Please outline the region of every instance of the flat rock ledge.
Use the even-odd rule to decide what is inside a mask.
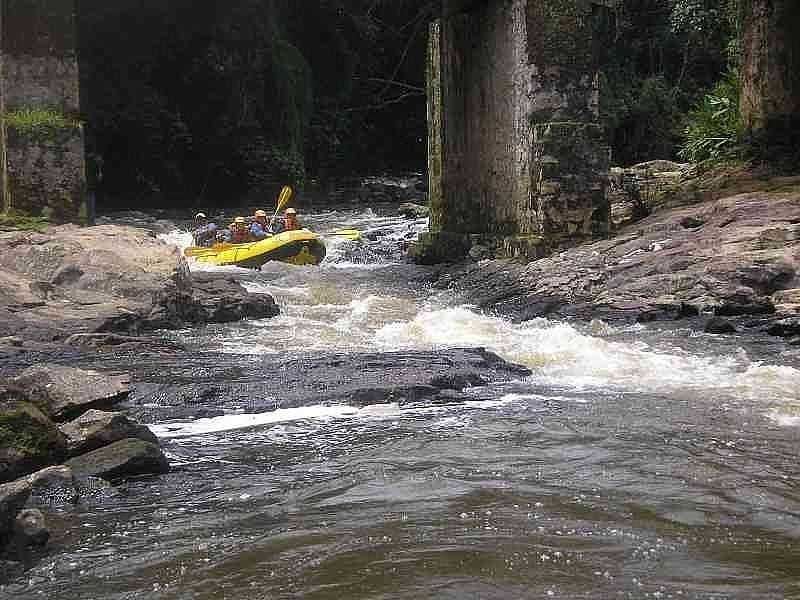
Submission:
[[[204,274],[194,278],[177,248],[155,238],[151,232],[127,226],[105,225],[88,228],[65,225],[46,229],[45,233],[23,232],[0,232],[0,354],[24,352],[28,344],[72,343],[88,346],[99,346],[105,338],[111,345],[120,341],[108,335],[132,336],[160,329],[176,329],[204,323],[226,322],[247,318],[268,318],[280,313],[270,295],[250,293],[231,277]]]
[[[658,213],[621,230],[616,237],[584,245],[529,263],[507,260],[485,260],[441,268],[434,276],[436,287],[451,290],[463,301],[518,321],[546,317],[646,322],[706,316],[723,318],[746,317],[749,328],[794,340],[800,333],[800,188],[778,193],[748,193]],[[732,332],[718,320],[708,327],[715,332]]]

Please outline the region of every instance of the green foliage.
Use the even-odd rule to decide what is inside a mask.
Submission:
[[[681,145],[687,115],[731,68],[735,68],[738,55],[736,0],[621,0],[609,19],[597,20],[597,35],[603,42],[598,49],[598,57],[602,66],[601,105],[601,118],[612,146],[612,158],[615,163],[627,164],[660,158],[675,158]]]
[[[743,132],[739,112],[739,96],[740,90],[738,77],[734,74],[730,74],[713,88],[688,115],[688,121],[684,131],[685,141],[679,153],[681,158],[698,163],[709,161],[715,162],[738,157]]]
[[[8,212],[0,212],[0,229],[6,229],[42,232],[48,224],[48,220],[44,217],[32,216],[12,209]]]
[[[38,108],[27,108],[5,112],[3,119],[6,126],[26,135],[37,136],[50,136],[59,131],[79,129],[83,126],[79,120],[67,116],[57,111]]]

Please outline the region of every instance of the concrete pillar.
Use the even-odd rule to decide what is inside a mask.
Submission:
[[[3,59],[0,83],[3,99],[7,182],[5,202],[13,208],[33,214],[42,214],[56,221],[79,220],[85,213],[86,186],[83,131],[79,119],[79,89],[75,0],[1,0],[3,9],[1,43]]]
[[[598,89],[591,22],[594,3],[582,0],[488,0],[468,3],[468,10],[446,12],[430,29],[429,66],[430,187],[432,210],[432,234],[422,245],[444,245],[461,250],[476,240],[493,247],[497,254],[533,256],[607,232],[609,216],[604,190],[610,155],[598,123]]]

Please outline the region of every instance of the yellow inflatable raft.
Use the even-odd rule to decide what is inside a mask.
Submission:
[[[229,265],[251,268],[259,268],[268,261],[279,261],[295,265],[318,265],[326,256],[326,247],[318,234],[305,229],[279,233],[259,241],[240,244],[217,244],[209,248],[197,247],[189,247],[183,252],[187,256],[194,257],[198,262],[222,266]]]

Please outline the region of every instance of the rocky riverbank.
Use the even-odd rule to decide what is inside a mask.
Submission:
[[[38,364],[30,367],[0,385],[0,584],[46,545],[50,536],[46,514],[100,493],[113,493],[112,484],[128,478],[166,473],[169,469],[169,464],[152,432],[123,413],[110,411],[131,394],[128,376],[90,371],[50,364]]]
[[[695,319],[695,327],[716,333],[743,331],[764,332],[800,345],[800,177],[760,181],[746,179],[747,193],[735,194],[735,187],[724,197],[701,194],[694,185],[689,199],[673,194],[668,206],[639,221],[621,228],[615,236],[526,263],[510,260],[484,260],[440,268],[435,277],[435,286],[453,290],[465,302],[519,321],[545,317],[638,322],[684,319]]]
[[[140,334],[161,329],[173,329],[208,323],[228,322],[250,317],[263,318],[277,315],[280,311],[272,298],[264,294],[250,294],[232,278],[210,275],[192,276],[178,249],[159,240],[151,232],[133,227],[110,225],[86,228],[67,225],[47,228],[43,233],[18,231],[0,233],[0,356],[53,347],[97,347],[137,343]]]

